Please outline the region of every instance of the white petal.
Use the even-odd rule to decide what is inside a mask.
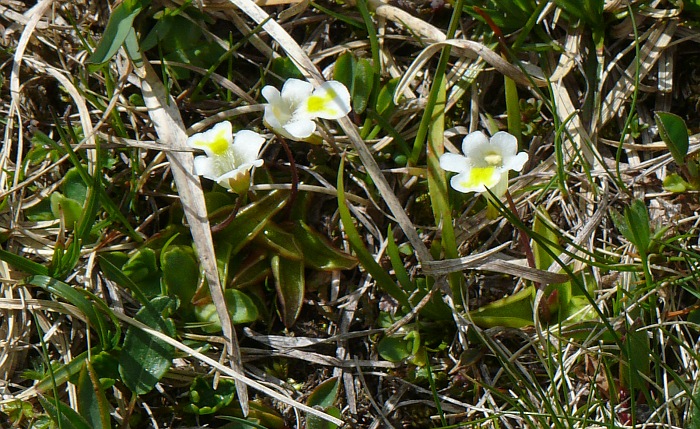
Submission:
[[[512,170],[520,172],[524,166],[524,164],[528,161],[529,157],[526,152],[521,152],[516,155],[508,157],[504,159],[503,167],[505,171]]]
[[[439,162],[441,168],[447,171],[454,172],[461,172],[467,170],[469,167],[469,160],[465,157],[461,155],[450,153],[445,153],[440,156]]]
[[[469,134],[463,139],[462,148],[463,153],[466,157],[471,158],[472,154],[475,150],[481,150],[481,147],[488,146],[489,142],[488,137],[484,133],[480,131],[476,131]]]
[[[284,124],[281,122],[279,117],[274,114],[273,108],[268,105],[265,109],[263,120],[266,126],[271,130],[286,137],[289,137],[284,129]]]
[[[280,92],[274,87],[270,85],[266,85],[268,86],[263,87],[261,91],[262,96],[265,98],[268,103],[273,103],[277,101],[280,97]]]
[[[194,134],[187,139],[187,145],[191,147],[204,150],[209,156],[219,155],[226,152],[233,140],[231,123],[227,121],[222,121],[206,132]]]
[[[265,142],[265,138],[257,133],[249,130],[242,130],[236,133],[231,150],[237,166],[241,166],[245,164],[254,162],[258,159],[260,150],[262,146]]]
[[[508,157],[516,155],[518,143],[516,137],[504,131],[500,131],[493,135],[490,141],[491,145],[499,148],[500,152],[504,159]]]
[[[220,175],[215,170],[214,163],[212,162],[212,158],[205,156],[197,156],[194,160],[194,166],[195,174],[206,178],[211,180],[215,180]]]
[[[318,118],[329,119],[338,119],[347,115],[351,111],[350,95],[348,90],[345,85],[337,81],[327,81],[313,91],[313,94],[307,99],[304,107],[309,116]]]
[[[217,182],[230,189],[230,187],[221,183],[224,182],[228,183],[230,179],[236,180],[245,175],[250,168],[250,167],[246,168],[238,168],[220,176],[216,180]]]
[[[488,188],[492,193],[500,199],[506,192],[508,188],[508,173],[504,172],[501,176],[498,182],[493,186]]]
[[[312,121],[308,119],[302,119],[291,122],[284,125],[284,128],[293,140],[302,140],[307,138],[312,135],[316,128],[316,124]]]
[[[299,79],[289,78],[284,84],[281,93],[282,99],[291,106],[299,106],[313,93],[313,85],[310,83]]]
[[[270,85],[263,87],[262,94],[269,103],[265,105],[264,116],[264,121],[269,128],[276,131],[280,130],[285,123],[290,119],[293,112],[289,111],[288,107],[280,95],[280,92],[275,88]]]

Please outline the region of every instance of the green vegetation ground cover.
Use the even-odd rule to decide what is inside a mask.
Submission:
[[[302,2],[199,1],[46,2],[30,7],[20,2],[0,2],[0,66],[3,142],[0,158],[0,426],[28,428],[257,427],[451,427],[538,428],[700,427],[697,338],[700,315],[698,280],[698,83],[700,6],[691,1],[412,1]],[[280,89],[293,77],[319,86],[324,79],[342,82],[350,91],[352,112],[345,118],[317,121],[316,132],[304,142],[275,134],[263,120],[265,85]],[[529,159],[520,172],[512,173],[504,196],[456,192],[440,158],[445,153],[461,154],[463,137],[474,131],[511,133]],[[194,175],[193,151],[185,140],[222,122],[263,135],[262,164],[252,172],[250,188],[232,191]]]

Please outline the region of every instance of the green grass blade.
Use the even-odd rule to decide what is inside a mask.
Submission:
[[[26,258],[7,251],[0,248],[0,260],[5,261],[16,269],[31,275],[42,275],[47,276],[49,272],[48,268],[43,265]]]
[[[89,323],[96,331],[100,340],[100,343],[105,350],[110,345],[108,332],[104,319],[95,309],[95,305],[91,302],[78,290],[65,283],[45,275],[37,275],[28,279],[28,283],[41,288],[67,301],[78,308],[86,317]]]
[[[377,282],[380,287],[408,310],[411,306],[406,292],[401,289],[380,265],[376,262],[371,254],[366,248],[357,230],[354,225],[351,215],[345,200],[343,174],[345,161],[342,157],[339,169],[337,182],[339,213],[348,240],[362,266]]]

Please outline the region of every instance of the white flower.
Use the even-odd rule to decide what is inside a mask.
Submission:
[[[238,193],[245,192],[250,184],[250,170],[254,167],[259,167],[263,165],[263,160],[259,158],[259,152],[265,141],[264,137],[252,131],[242,130],[233,135],[231,123],[223,120],[208,131],[196,134],[188,138],[187,143],[190,147],[204,150],[206,156],[195,157],[194,164],[196,174],[215,181],[224,187]]]
[[[524,152],[517,153],[517,139],[512,135],[506,132],[498,132],[489,140],[483,132],[478,131],[469,134],[464,138],[462,148],[464,156],[447,152],[440,157],[440,166],[447,171],[459,173],[451,178],[451,186],[456,190],[463,193],[474,192],[484,193],[488,189],[498,197],[503,196],[507,190],[508,170],[521,171],[528,158],[528,154]]]
[[[262,90],[262,96],[269,102],[265,105],[264,120],[267,126],[278,134],[293,140],[303,140],[311,136],[316,128],[316,124],[312,121],[317,118],[330,119],[338,119],[347,115],[351,111],[350,100],[350,95],[346,87],[338,81],[329,81],[314,89],[313,84],[297,79],[288,79],[283,86],[281,92],[272,86],[265,86]]]

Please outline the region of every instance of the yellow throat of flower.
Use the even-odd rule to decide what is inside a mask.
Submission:
[[[313,95],[308,98],[307,103],[307,109],[309,113],[313,114],[317,114],[322,112],[335,111],[332,106],[332,102],[337,96],[334,90],[329,89],[321,96],[317,95]]]
[[[212,140],[207,142],[203,142],[213,153],[215,155],[219,156],[227,152],[229,147],[229,143],[226,138],[225,130],[221,130],[221,132],[218,132]]]
[[[493,187],[498,182],[494,182],[494,174],[495,168],[490,166],[491,167],[476,167],[471,169],[469,174],[466,179],[461,182],[461,185],[466,188],[474,188],[482,186]]]

